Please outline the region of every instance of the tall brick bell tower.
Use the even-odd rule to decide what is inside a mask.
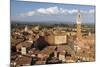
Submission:
[[[81,17],[80,10],[78,10],[76,24],[77,22],[77,38],[80,42],[82,40],[82,36],[81,29]]]

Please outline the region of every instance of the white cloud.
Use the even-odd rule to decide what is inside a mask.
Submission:
[[[36,10],[37,13],[44,14],[55,14],[59,13],[59,11],[58,7],[50,7],[48,8],[41,8]]]
[[[28,11],[27,15],[30,16],[34,15],[36,13],[33,11],[29,12]]]
[[[60,12],[64,14],[65,13],[67,13],[67,10],[62,8],[60,8]]]
[[[72,14],[77,12],[78,11],[74,9],[70,10],[65,9],[61,8],[59,8],[56,6],[52,7],[46,8],[40,8],[36,10],[37,13],[44,14],[68,14],[66,13]]]
[[[23,17],[28,16],[33,16],[35,13],[35,11],[31,11],[26,13],[22,13],[19,15]]]
[[[49,14],[58,14],[60,11],[58,7],[52,7],[45,9]]]
[[[68,13],[73,14],[73,13],[77,13],[78,10],[72,9],[74,10],[68,10]]]
[[[56,6],[52,7],[44,8],[35,9],[35,10],[24,13],[20,14],[20,15],[24,17],[27,16],[32,16],[36,14],[44,14],[42,15],[48,14],[46,15],[55,14],[65,14],[63,15],[68,14],[72,14],[77,13],[77,10],[75,9],[70,10],[62,8],[59,8]],[[81,10],[82,13],[94,13],[94,12],[93,8],[92,10],[86,11]]]
[[[36,12],[44,14],[47,14],[47,10],[46,12],[44,8],[40,8],[39,10],[38,8]]]

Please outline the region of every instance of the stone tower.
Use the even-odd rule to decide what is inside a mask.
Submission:
[[[82,40],[82,36],[81,29],[81,17],[80,10],[78,10],[77,18],[76,23],[77,21],[77,38],[80,42]]]

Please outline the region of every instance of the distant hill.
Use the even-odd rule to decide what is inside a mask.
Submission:
[[[33,21],[35,22],[30,22],[18,21],[11,21],[11,24],[36,24],[43,25],[56,24],[76,24],[76,22],[69,22],[71,21],[66,22],[58,21],[60,22],[56,21],[43,21],[39,22],[35,21],[37,22]],[[84,24],[96,24],[94,23],[81,23]]]

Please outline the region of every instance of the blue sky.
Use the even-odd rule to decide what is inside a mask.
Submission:
[[[79,5],[67,4],[47,3],[30,2],[23,2],[19,1],[11,0],[11,20],[16,21],[22,21],[35,22],[35,21],[39,22],[43,21],[41,22],[46,21],[44,22],[49,21],[64,22],[76,22],[77,9],[78,10],[82,11],[81,12],[81,21],[84,23],[94,23],[95,21],[95,6]]]

